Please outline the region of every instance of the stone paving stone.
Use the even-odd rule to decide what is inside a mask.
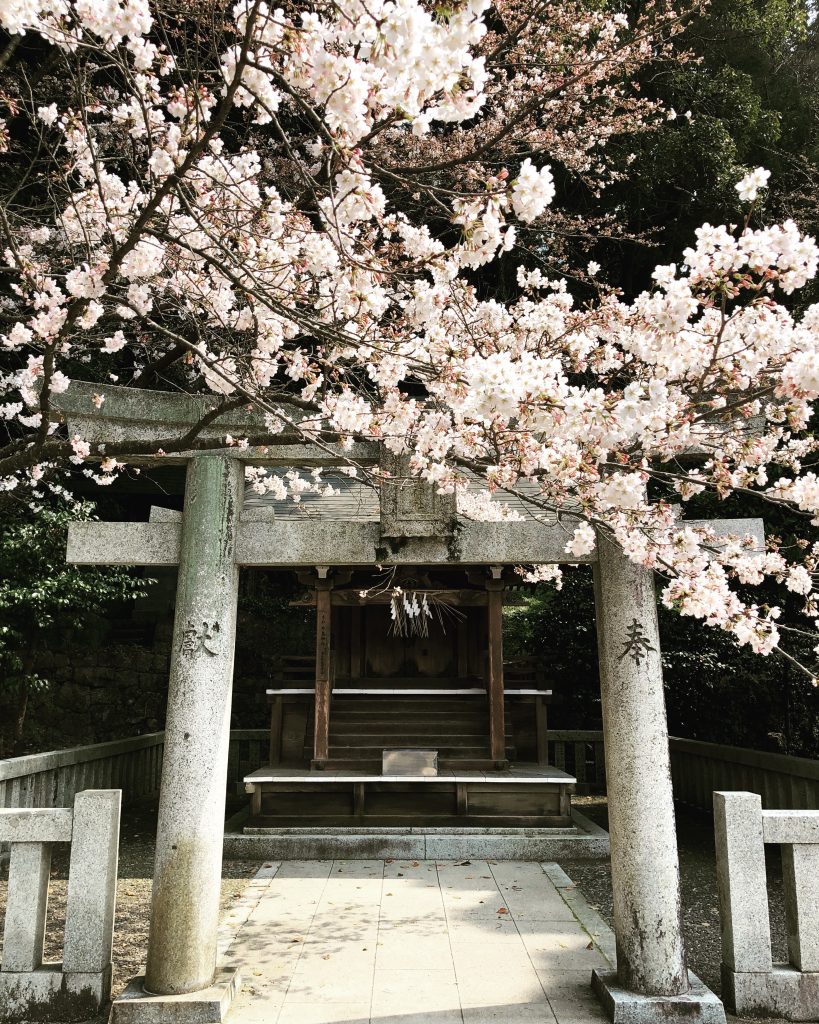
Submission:
[[[537,1002],[535,1003],[524,1003],[462,1008],[464,1024],[556,1024],[556,1018],[548,1003]]]
[[[590,990],[591,978],[591,970],[586,967],[574,969],[551,966],[546,969],[536,969],[539,978],[544,990],[550,997],[566,999],[575,994],[595,999]]]
[[[602,1024],[605,1018],[590,990],[591,967],[609,965],[540,865],[525,862],[341,861],[282,862],[273,876],[266,878],[244,924],[240,922],[230,949],[231,961],[242,967],[243,985],[226,1024]]]
[[[550,997],[550,1004],[559,1024],[609,1024],[608,1018],[594,996],[589,993],[577,993],[569,997]]]
[[[281,1009],[277,1024],[370,1024],[370,1001],[358,1004],[342,1003],[329,1004],[324,1002],[312,1003],[288,1003]],[[270,1024],[270,1018],[263,1024]]]
[[[460,998],[454,970],[428,969],[424,971],[396,969],[382,970],[376,969],[372,992],[372,1017],[399,1016],[421,1014],[433,1015],[436,1020],[438,1013],[456,1013],[460,1020]]]
[[[532,1003],[539,1002],[546,1006],[546,997],[536,972],[529,962],[520,962],[511,966],[504,964],[503,969],[494,971],[478,966],[455,967],[462,1005],[473,1007],[485,1005]]]
[[[376,970],[427,970],[432,964],[438,969],[452,965],[452,954],[447,933],[431,936],[413,936],[410,942],[401,930],[395,930],[390,938],[390,933],[382,931],[377,945]]]

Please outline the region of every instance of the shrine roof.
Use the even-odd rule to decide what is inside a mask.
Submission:
[[[246,487],[243,514],[244,521],[261,521],[269,518],[304,521],[312,518],[327,521],[360,522],[380,522],[379,491],[372,485],[338,471],[327,469],[322,474],[322,481],[331,485],[334,493],[302,492],[297,503],[291,497],[277,498],[270,492],[258,495],[250,482]],[[551,513],[539,510],[518,495],[497,491],[492,495],[492,503],[524,520],[554,523],[557,518]],[[467,474],[470,478],[467,490],[473,494],[485,490],[485,484],[477,475]],[[524,494],[537,495],[538,486],[523,481],[516,488]],[[288,471],[285,466],[269,469],[268,476],[276,476],[284,482]]]

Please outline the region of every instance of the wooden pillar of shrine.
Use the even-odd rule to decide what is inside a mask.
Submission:
[[[500,567],[492,567],[492,579],[486,581],[487,597],[487,635],[488,641],[487,684],[489,707],[490,759],[498,766],[505,765],[506,760],[505,713],[503,667],[503,600],[504,586]]]
[[[327,569],[319,566],[316,584],[316,663],[315,686],[313,768],[323,769],[329,758],[329,723],[332,682],[331,629],[332,606],[331,602],[332,580],[327,578]]]

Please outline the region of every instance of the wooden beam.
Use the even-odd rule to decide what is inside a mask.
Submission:
[[[488,667],[487,686],[489,703],[490,758],[497,764],[506,762],[505,716],[503,666],[503,597],[504,583],[500,578],[486,581],[488,624]]]
[[[313,766],[323,768],[329,758],[329,724],[332,678],[331,637],[331,620],[332,614],[331,595],[332,581],[326,578],[316,580],[316,663]]]
[[[350,677],[355,680],[360,679],[363,673],[362,658],[362,612],[360,607],[353,607],[350,612],[351,619],[350,626]]]
[[[466,618],[459,618],[456,623],[457,654],[458,670],[458,679],[466,679],[469,675],[469,649],[468,645],[469,625],[469,620]]]
[[[272,767],[281,763],[282,743],[283,709],[283,699],[281,695],[277,695],[272,698],[271,703],[270,735],[269,746],[269,763]]]
[[[548,727],[547,706],[543,696],[538,695],[535,699],[536,723],[537,753],[537,764],[543,766],[548,765]]]
[[[453,607],[478,607],[487,605],[486,593],[481,591],[435,588],[417,588],[413,587],[409,590],[417,595],[430,594],[440,599],[440,603]],[[359,591],[333,591],[331,601],[334,607],[347,607],[360,614],[361,608],[373,605],[389,606],[393,598],[393,591],[391,590],[366,597],[361,597]],[[290,607],[315,607],[315,592],[309,593],[298,599],[289,602]]]

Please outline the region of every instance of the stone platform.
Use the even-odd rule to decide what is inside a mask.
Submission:
[[[224,855],[228,859],[269,860],[326,859],[364,860],[385,858],[436,859],[458,859],[477,857],[506,861],[546,861],[606,857],[609,852],[609,838],[607,832],[573,809],[570,826],[562,828],[468,827],[431,827],[409,826],[378,827],[370,825],[329,827],[315,826],[256,828],[244,826],[245,815],[237,816],[229,821],[224,841]]]

